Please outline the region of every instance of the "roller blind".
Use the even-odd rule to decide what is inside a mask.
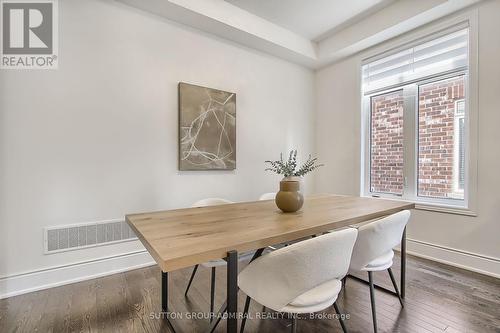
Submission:
[[[434,75],[454,70],[467,68],[468,60],[468,27],[433,39],[422,42],[394,53],[380,56],[373,61],[365,60],[362,70],[363,90],[365,93],[376,90],[421,79],[431,75]]]

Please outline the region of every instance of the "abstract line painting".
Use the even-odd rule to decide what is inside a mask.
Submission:
[[[231,170],[236,168],[236,94],[224,91],[189,84],[180,82],[179,87],[179,170]]]

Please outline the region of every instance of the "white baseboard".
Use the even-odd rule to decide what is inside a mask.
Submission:
[[[77,282],[153,265],[155,262],[145,249],[133,252],[57,267],[10,276],[0,278],[0,299],[40,290]],[[407,239],[407,252],[413,255],[457,267],[495,277],[500,279],[500,259],[485,256],[412,239]]]
[[[101,258],[84,262],[46,269],[10,276],[0,278],[0,299],[40,290],[54,287],[86,280],[153,265],[155,262],[145,249],[133,252],[117,255],[109,257]]]
[[[500,259],[451,248],[430,243],[413,239],[407,239],[407,253],[420,257],[464,269],[490,276],[500,278]]]

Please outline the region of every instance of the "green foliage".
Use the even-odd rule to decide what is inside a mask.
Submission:
[[[297,176],[303,176],[312,171],[324,165],[322,164],[316,164],[318,158],[312,158],[310,154],[307,161],[297,169],[297,150],[291,150],[288,157],[286,161],[283,160],[283,153],[280,154],[280,159],[276,161],[272,161],[268,160],[264,162],[269,164],[269,167],[264,170],[271,171],[277,174],[283,175],[284,177]]]

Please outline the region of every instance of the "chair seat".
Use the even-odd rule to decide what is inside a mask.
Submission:
[[[305,292],[294,299],[282,308],[276,308],[260,297],[256,296],[252,296],[257,302],[275,311],[290,313],[312,313],[320,311],[329,307],[335,302],[342,287],[342,280],[334,279],[323,283]],[[248,290],[253,289],[253,286],[243,284],[239,284],[242,291],[248,294]]]
[[[201,264],[201,266],[208,268],[223,266],[227,266],[227,262],[223,259],[218,259],[216,260],[212,260]],[[255,251],[249,251],[247,252],[243,252],[243,253],[239,255],[238,259],[239,261],[243,261],[250,260],[253,256],[255,253]]]
[[[313,305],[305,307],[301,307],[290,305],[288,305],[284,307],[280,310],[280,312],[285,313],[294,313],[298,314],[307,313],[313,313],[318,312],[330,307],[336,300],[337,297],[331,301],[327,301]]]
[[[291,313],[311,313],[320,311],[331,306],[336,300],[341,289],[342,285],[340,280],[335,279],[326,282],[300,295],[279,311]]]
[[[373,260],[366,265],[362,270],[365,271],[380,271],[385,270],[391,267],[393,263],[393,260],[394,254],[393,250],[390,250],[390,251],[383,255]]]

